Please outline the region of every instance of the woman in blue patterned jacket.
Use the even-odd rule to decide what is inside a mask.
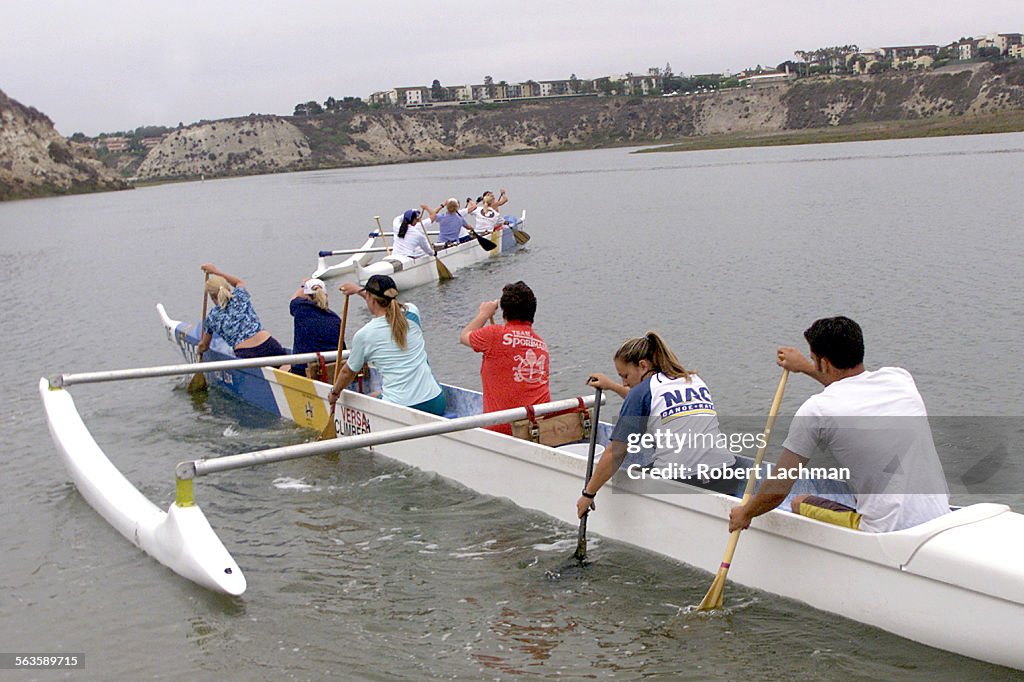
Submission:
[[[269,331],[263,329],[244,282],[238,278],[221,271],[212,264],[202,264],[201,268],[208,276],[205,287],[213,305],[203,324],[203,335],[197,350],[201,354],[208,348],[214,334],[223,339],[233,350],[236,357],[247,358],[280,355],[287,353]]]

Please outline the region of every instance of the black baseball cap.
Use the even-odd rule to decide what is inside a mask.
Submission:
[[[371,276],[364,287],[366,291],[373,295],[383,299],[392,300],[398,296],[398,290],[395,281],[390,276],[377,274]]]

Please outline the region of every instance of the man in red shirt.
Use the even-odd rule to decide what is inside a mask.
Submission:
[[[485,301],[481,303],[476,317],[464,327],[460,335],[460,342],[483,355],[481,367],[484,413],[542,403],[550,401],[549,380],[549,356],[546,344],[532,329],[537,303],[532,291],[523,281],[504,285],[500,300]],[[500,304],[505,324],[485,325],[496,313]],[[511,435],[511,425],[501,424],[487,428]]]

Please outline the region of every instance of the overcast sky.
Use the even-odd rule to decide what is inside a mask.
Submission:
[[[944,44],[965,36],[1024,31],[1024,1],[976,3],[959,0],[817,0],[813,2],[713,0],[510,0],[504,3],[407,0],[161,0],[4,0],[0,12],[0,90],[49,116],[63,135],[131,130],[142,125],[167,125],[259,113],[290,115],[298,102],[367,94],[397,86],[480,83],[486,75],[509,82],[638,73],[670,63],[676,73],[734,72],[757,65],[773,66],[792,57],[795,50],[847,44],[869,47],[908,44]]]

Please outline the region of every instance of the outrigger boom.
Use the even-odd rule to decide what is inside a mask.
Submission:
[[[528,417],[526,407],[505,410],[398,428],[375,433],[367,433],[296,445],[286,446],[208,459],[202,459],[178,463],[176,470],[177,479],[183,480],[218,472],[307,457],[444,434],[476,428],[508,423]],[[581,406],[592,407],[595,402],[595,396],[584,398],[573,398],[545,403],[533,406],[534,415],[540,416]]]
[[[127,539],[173,571],[206,588],[230,595],[241,595],[247,587],[243,573],[208,522],[194,498],[193,477],[211,473],[322,454],[457,432],[527,418],[526,407],[452,419],[431,418],[430,422],[359,435],[222,457],[182,462],[177,466],[175,501],[164,511],[152,504],[112,464],[89,433],[65,387],[73,384],[186,374],[201,370],[213,371],[277,365],[284,362],[313,361],[316,353],[73,374],[62,374],[50,379],[41,379],[39,386],[51,435],[79,492],[91,506]],[[543,415],[594,403],[594,396],[550,402],[533,407],[536,415]],[[338,352],[323,353],[324,358],[334,359]]]
[[[55,375],[48,379],[51,388],[62,388],[77,384],[94,383],[143,378],[150,378],[248,368],[257,367],[265,367],[313,362],[321,358],[326,362],[334,362],[337,357],[337,350],[318,353],[305,353],[197,363],[193,363],[126,369]],[[348,358],[349,351],[342,351],[342,359]]]

